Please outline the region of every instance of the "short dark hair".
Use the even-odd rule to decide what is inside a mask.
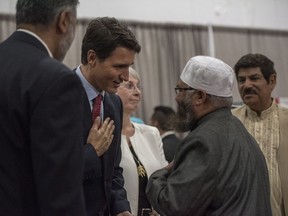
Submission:
[[[269,79],[272,74],[276,74],[276,72],[274,68],[274,62],[267,57],[261,54],[257,53],[255,54],[247,54],[241,57],[235,65],[234,68],[236,75],[237,78],[240,69],[243,68],[260,67],[260,69],[266,81],[269,83]]]
[[[87,52],[92,49],[100,60],[104,60],[110,56],[111,54],[117,47],[122,46],[129,49],[133,50],[137,53],[140,53],[141,47],[136,39],[135,35],[131,31],[124,23],[121,23],[116,19],[112,17],[101,17],[95,19],[90,22],[88,26],[84,37],[82,42],[82,46],[81,61],[84,65],[88,63],[87,56]]]
[[[152,120],[156,120],[158,122],[158,126],[161,130],[166,131],[174,130],[174,125],[176,117],[176,113],[175,112],[171,107],[165,106],[157,106],[155,107],[154,108],[154,112],[151,117]]]
[[[35,24],[47,25],[51,24],[55,19],[61,10],[65,9],[66,8],[75,8],[75,12],[76,11],[76,7],[80,1],[76,0],[18,0],[16,6],[16,23],[17,25],[22,24],[30,24],[37,25]]]

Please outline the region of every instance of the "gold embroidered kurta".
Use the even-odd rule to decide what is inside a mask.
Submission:
[[[288,121],[288,115],[283,120],[282,112],[280,112],[281,118],[279,116],[279,108],[277,104],[273,102],[272,106],[266,110],[262,112],[260,116],[257,116],[256,112],[252,111],[249,107],[245,105],[237,109],[232,110],[232,113],[240,119],[245,126],[248,131],[254,137],[258,143],[265,157],[267,165],[269,176],[270,184],[271,200],[271,204],[273,216],[280,216],[284,215],[283,194],[282,190],[283,186],[282,184],[288,184],[285,182],[281,182],[282,179],[280,173],[280,168],[279,164],[278,157],[279,148],[281,144],[287,146],[287,139],[284,144],[282,138],[282,144],[280,141],[281,134],[280,125],[280,121]]]

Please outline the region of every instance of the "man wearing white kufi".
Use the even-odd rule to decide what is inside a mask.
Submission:
[[[150,176],[146,191],[149,201],[158,213],[165,216],[234,216],[272,216],[269,195],[269,183],[267,169],[264,157],[256,142],[238,119],[231,114],[233,80],[234,72],[227,64],[218,59],[206,56],[196,56],[189,60],[182,73],[175,89],[178,107],[176,127],[179,132],[189,132],[180,145],[173,161],[166,167],[155,172]]]

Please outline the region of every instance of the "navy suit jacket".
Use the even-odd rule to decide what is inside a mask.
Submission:
[[[69,69],[58,61],[50,57],[42,43],[33,36],[24,32],[15,31],[7,40],[0,44],[0,138],[0,215],[19,216],[37,216],[41,215],[52,216],[79,216],[85,215],[85,206],[82,187],[83,157],[83,141],[82,120],[84,95],[82,93],[82,86],[77,76]]]
[[[115,127],[113,140],[108,150],[99,158],[94,148],[91,144],[84,145],[84,153],[85,167],[83,183],[86,203],[86,208],[88,216],[95,216],[99,214],[99,212],[105,211],[105,215],[109,215],[109,213],[113,216],[124,211],[130,211],[130,206],[127,200],[126,190],[124,188],[124,180],[122,175],[123,169],[119,166],[121,158],[121,150],[120,146],[121,142],[121,136],[123,112],[122,102],[119,96],[105,92],[103,104],[104,104],[104,119],[108,117],[114,120]],[[92,117],[88,97],[84,105],[85,111],[84,128],[87,138],[92,125]]]

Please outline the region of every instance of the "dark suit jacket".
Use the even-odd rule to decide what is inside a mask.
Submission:
[[[38,40],[29,34],[17,31],[10,36],[7,40],[0,44],[0,147],[0,216],[37,216],[41,215],[62,216],[76,216],[85,215],[85,207],[82,188],[83,156],[83,142],[82,125],[83,101],[84,97],[81,84],[73,72],[56,60],[49,57],[47,50]]]
[[[163,146],[165,157],[168,162],[170,162],[172,161],[174,157],[178,147],[181,141],[175,134],[170,134],[162,138]]]
[[[104,118],[109,117],[114,120],[115,127],[113,140],[107,152],[102,157],[98,157],[94,148],[91,144],[86,144],[84,147],[85,168],[83,186],[84,184],[84,192],[86,203],[86,208],[88,216],[94,216],[98,215],[100,211],[105,211],[105,215],[109,215],[109,213],[113,216],[124,211],[130,211],[130,206],[127,200],[126,191],[124,188],[124,180],[122,174],[123,170],[119,165],[121,158],[121,150],[120,146],[121,142],[121,133],[122,127],[123,109],[121,99],[116,95],[105,92],[104,101]],[[84,124],[84,128],[87,134],[92,126],[92,117],[88,97],[85,105],[86,115]]]

